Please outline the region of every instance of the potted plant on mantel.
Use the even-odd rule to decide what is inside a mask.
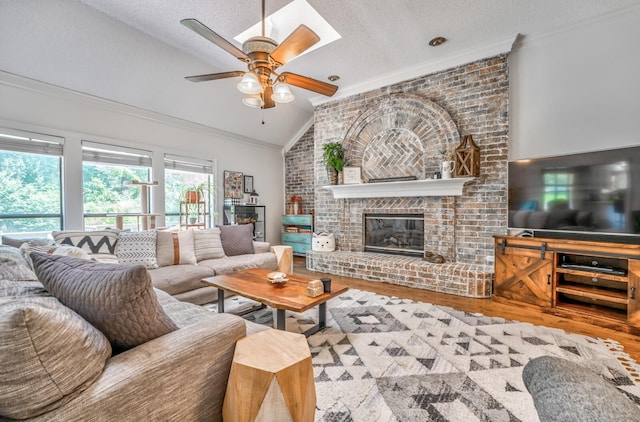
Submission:
[[[345,164],[344,155],[344,150],[340,142],[331,142],[323,145],[323,161],[327,170],[330,182],[330,184],[334,185],[338,184],[338,180],[341,179],[342,172]]]

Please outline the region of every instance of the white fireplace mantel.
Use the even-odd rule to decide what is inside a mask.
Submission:
[[[408,197],[433,196],[461,196],[463,189],[465,183],[474,179],[473,177],[460,177],[462,178],[438,179],[431,179],[404,181],[398,181],[371,183],[336,185],[323,186],[323,188],[330,190],[336,199],[355,198]]]

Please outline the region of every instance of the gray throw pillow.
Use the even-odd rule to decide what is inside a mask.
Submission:
[[[10,236],[2,235],[2,245],[13,246],[19,248],[22,244],[27,243],[33,246],[45,246],[50,244],[54,241],[52,239],[42,238],[15,238]]]
[[[253,224],[243,224],[241,225],[230,225],[218,226],[221,232],[222,247],[226,256],[233,256],[247,254],[254,254],[253,241]]]
[[[71,310],[52,297],[19,297],[9,299],[0,297],[0,415],[7,418],[24,419],[33,417],[54,409],[71,400],[88,387],[99,377],[111,354],[111,348],[105,336]]]
[[[38,278],[49,292],[92,324],[107,336],[115,350],[119,351],[133,347],[173,331],[177,328],[173,322],[165,313],[159,304],[151,283],[151,279],[144,266],[134,265],[107,264],[61,256],[33,253],[31,255]]]
[[[19,281],[33,281],[37,280],[36,274],[32,270],[29,263],[23,257],[19,249],[12,246],[8,246],[0,245],[0,279]]]

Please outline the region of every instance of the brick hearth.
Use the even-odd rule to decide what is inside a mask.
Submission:
[[[430,263],[420,258],[398,256],[367,252],[327,252],[309,251],[306,258],[307,268],[322,272],[374,281],[382,281],[399,285],[476,298],[489,298],[491,294],[493,270],[492,266],[475,264],[453,263],[444,263],[440,264]]]

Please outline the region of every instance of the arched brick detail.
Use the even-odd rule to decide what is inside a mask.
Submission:
[[[361,167],[363,179],[409,176],[415,176],[419,179],[430,177],[432,172],[438,171],[440,159],[439,152],[444,149],[451,150],[459,144],[460,136],[456,125],[447,111],[430,100],[416,95],[394,94],[386,97],[376,104],[363,112],[353,123],[347,132],[343,141],[346,160],[349,165]]]

